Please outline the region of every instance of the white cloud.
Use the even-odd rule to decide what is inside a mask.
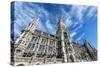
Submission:
[[[46,23],[48,29],[52,29],[52,26],[49,20],[47,20]]]
[[[82,33],[79,38],[75,39],[78,41],[80,41],[83,37],[85,34],[86,33]]]
[[[71,38],[75,36],[77,33],[76,32],[72,32],[70,35]]]
[[[71,16],[70,16],[68,12],[66,12],[62,7],[61,10],[63,17],[65,21],[65,23],[67,26],[68,27],[72,26]]]
[[[76,31],[82,27],[83,27],[83,16],[85,11],[86,12],[88,10],[89,6],[84,6],[83,5],[81,6],[81,5],[74,5],[74,6],[72,6],[71,10],[68,12],[65,11],[63,8],[61,9],[62,13],[64,15],[65,18],[64,18],[65,19],[65,23],[67,25],[67,27],[71,27],[74,28],[75,26],[76,28],[73,30],[72,31]],[[77,19],[77,21],[73,21],[72,17],[75,16],[76,19]],[[77,27],[76,26],[77,26]]]
[[[69,15],[66,19],[65,24],[66,22],[67,27],[73,26],[72,25],[71,17]]]
[[[76,27],[73,31],[78,31],[78,29],[82,28],[83,25],[81,23],[80,25]]]
[[[76,5],[72,6],[72,7],[69,13],[69,14],[71,17],[75,17],[75,21],[74,22],[72,18],[71,27],[73,28],[75,29],[71,30],[76,32],[81,28],[82,28],[84,23],[83,20],[84,16],[83,18],[85,12],[88,10],[89,6],[80,5]],[[77,26],[78,27],[76,27],[76,26]],[[75,28],[74,28],[74,27],[75,27]]]
[[[96,16],[95,12],[96,14],[96,7],[90,7],[90,8],[86,16],[89,18],[93,17],[91,16]]]
[[[72,28],[76,27],[79,23],[78,22],[74,22],[72,26]]]
[[[46,23],[46,27],[49,33],[54,34],[55,34],[55,32],[54,25],[49,22],[51,21],[47,19]]]
[[[41,30],[42,28],[42,31],[46,31],[46,29],[42,23],[43,22],[39,21],[38,29]]]
[[[18,30],[20,29],[14,29],[14,33],[16,34],[13,35],[17,34],[15,35],[20,35],[22,33]]]
[[[76,6],[72,6],[70,13],[75,16],[78,20],[80,22],[84,21],[83,20],[83,17],[84,13],[88,8],[90,6],[84,6],[78,5]]]

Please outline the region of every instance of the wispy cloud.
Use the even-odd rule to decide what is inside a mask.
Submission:
[[[95,12],[96,14],[96,8],[98,7],[90,7],[88,12],[87,15],[89,18],[96,15]]]
[[[74,37],[75,34],[75,36],[80,35],[80,36],[81,37],[77,37],[77,40],[83,39],[81,38],[86,34],[83,34],[81,35],[77,33],[74,32],[80,32],[85,33],[81,31],[83,30],[81,30],[83,27],[84,25],[84,29],[85,28],[84,24],[88,23],[85,21],[86,19],[84,21],[84,18],[91,19],[91,17],[95,15],[96,9],[95,7],[86,6],[84,5],[85,6],[81,5],[80,6],[78,5],[74,5],[76,6],[72,6],[71,10],[69,11],[69,15],[72,17],[74,17],[74,19],[72,19],[72,22],[70,28],[72,28],[74,29],[70,31],[72,31],[72,35],[70,36]]]
[[[70,37],[74,37],[77,33],[76,32],[72,32],[70,35]]]
[[[42,28],[42,31],[46,31],[47,30],[44,26],[40,20],[39,22],[38,29],[41,30]]]
[[[54,34],[55,34],[55,32],[54,25],[50,23],[50,20],[48,18],[46,22],[46,26],[47,28],[49,33]]]
[[[82,22],[83,22],[83,16],[86,11],[89,7],[90,6],[80,6],[82,5],[78,6],[80,5],[74,5],[76,6],[72,6],[70,13],[73,17],[74,15],[76,19],[79,23]]]
[[[68,15],[70,14],[63,9],[65,8],[61,8],[62,15],[65,22],[64,22],[68,28],[69,27],[72,26],[71,15]]]
[[[73,31],[77,31],[81,28],[82,28],[83,25],[82,24],[78,25],[76,28],[75,27]]]
[[[78,41],[82,40],[82,39],[85,34],[86,33],[82,33],[76,40]]]

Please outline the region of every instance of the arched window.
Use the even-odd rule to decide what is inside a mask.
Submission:
[[[20,49],[16,49],[16,52],[21,52],[21,50]]]
[[[40,65],[40,63],[35,64],[38,65]]]
[[[41,58],[43,54],[44,55],[45,46],[44,45],[40,45],[38,50],[37,55],[39,58],[41,55]]]
[[[32,41],[34,41],[35,37],[33,36],[31,40]]]
[[[48,51],[47,55],[48,53],[48,58],[50,58],[54,56],[54,47],[50,47],[49,45]]]
[[[29,49],[33,50],[33,49],[35,45],[36,44],[29,43],[29,46],[28,44],[27,49]]]
[[[70,55],[70,58],[71,62],[74,62],[74,59],[72,55]]]
[[[27,49],[30,49],[32,44],[33,43],[29,43],[27,47]]]
[[[38,37],[34,36],[33,36],[31,40],[33,42],[37,42],[38,41]]]
[[[64,37],[67,38],[68,37],[67,32],[64,32]]]

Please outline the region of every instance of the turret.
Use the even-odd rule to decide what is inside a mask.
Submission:
[[[29,33],[35,33],[33,32],[37,29],[38,25],[39,21],[38,23],[39,19],[40,18],[34,18],[34,19],[29,25],[29,26],[24,29],[21,34],[17,39],[15,43],[16,44],[18,44],[19,46],[19,41],[21,45],[22,40],[21,42],[22,39],[23,41],[23,37],[24,38],[28,39],[26,38],[30,35],[33,35]],[[25,44],[25,43],[24,42],[24,44]]]
[[[63,58],[63,62],[74,62],[75,60],[74,54],[74,50],[72,45],[70,41],[70,37],[69,39],[70,36],[68,32],[67,27],[64,23],[64,20],[61,18],[59,18],[58,25],[57,33],[56,33],[59,39],[58,40],[58,45],[57,43],[58,49],[59,53],[58,51],[58,58],[60,55],[60,58]],[[61,57],[61,55],[62,55],[62,56]]]

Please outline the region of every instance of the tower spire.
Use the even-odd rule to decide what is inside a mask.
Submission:
[[[60,23],[65,21],[63,19],[62,17],[63,16],[59,16],[58,19],[58,24],[62,24]]]
[[[25,33],[27,36],[29,33],[30,31],[32,33],[37,29],[38,25],[39,21],[38,23],[39,19],[37,16],[36,18],[34,18],[33,22],[32,20],[28,27],[26,27],[23,31],[23,32],[20,36],[16,41],[17,44],[23,37],[25,37]],[[28,30],[29,32],[27,32]]]
[[[58,55],[62,54],[63,60],[63,62],[74,62],[75,60],[73,47],[69,39],[69,36],[67,28],[65,24],[64,25],[64,20],[61,18],[60,17],[58,23],[58,27],[57,34],[59,39],[58,40],[59,43],[57,44],[61,46],[58,47],[58,50],[61,50],[62,53],[58,54]]]

